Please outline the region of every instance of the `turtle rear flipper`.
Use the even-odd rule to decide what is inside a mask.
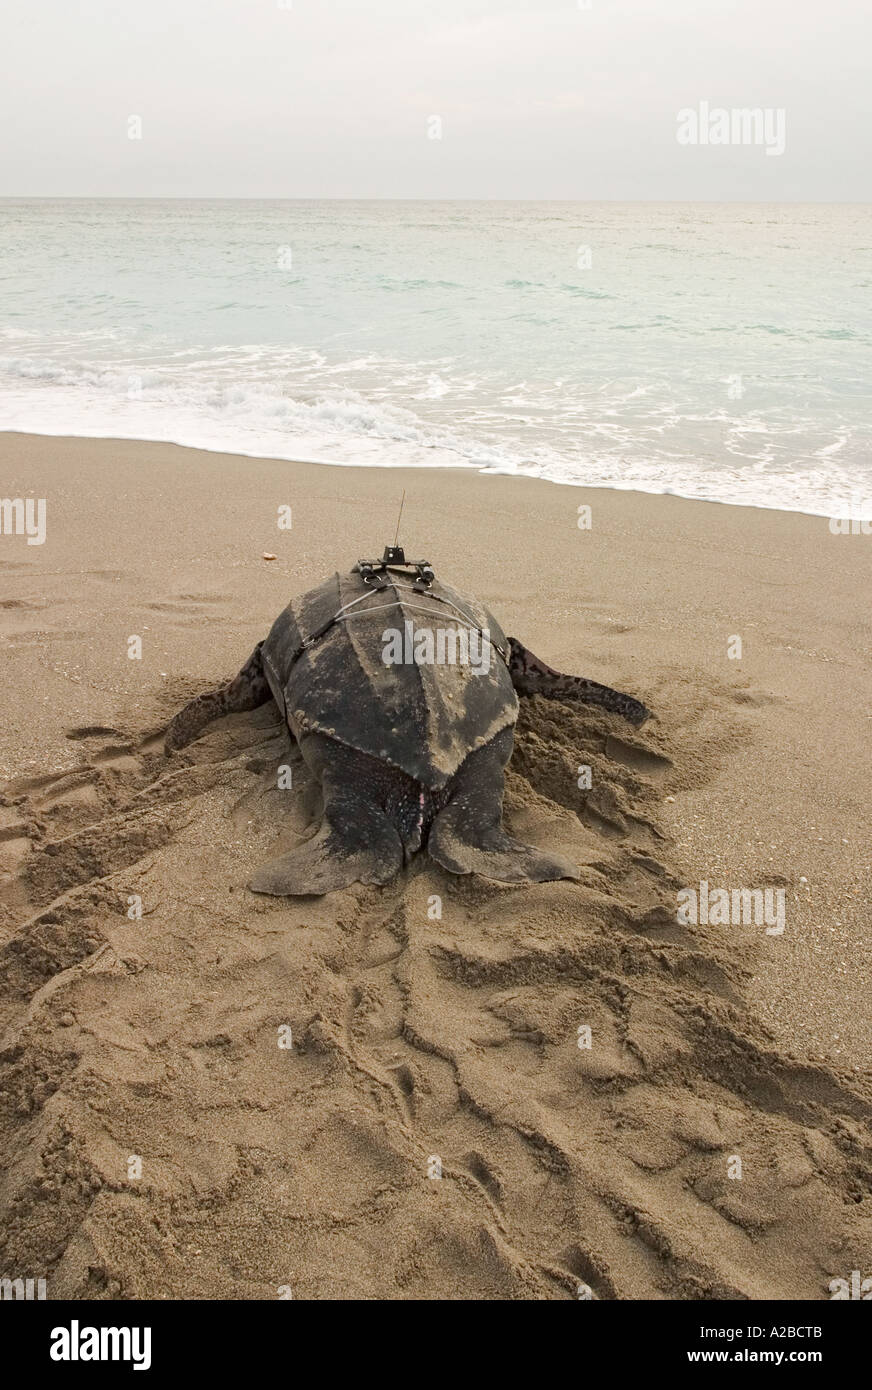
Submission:
[[[450,872],[459,875],[473,873],[502,882],[543,882],[561,879],[578,879],[578,869],[566,859],[514,840],[498,827],[472,827],[458,806],[451,805],[439,814],[427,845],[429,856]]]
[[[325,812],[320,829],[312,838],[294,850],[264,865],[255,872],[248,885],[253,892],[278,896],[319,895],[347,887],[356,882],[382,885],[391,881],[402,866],[404,857],[400,838],[394,826],[378,808],[350,794],[345,798],[332,798]]]
[[[651,711],[637,699],[592,680],[558,672],[537,657],[515,638],[509,638],[510,657],[509,671],[515,691],[521,696],[541,695],[546,698],[590,704],[620,715],[638,727],[651,717]]]
[[[512,749],[513,730],[509,728],[502,731],[488,744],[470,755],[459,771],[449,804],[435,817],[427,844],[427,854],[445,869],[459,875],[474,873],[503,882],[547,881],[578,878],[578,869],[564,857],[522,843],[507,835],[501,826],[504,770]]]

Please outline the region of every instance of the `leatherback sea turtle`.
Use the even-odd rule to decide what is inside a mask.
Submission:
[[[322,894],[357,882],[385,885],[422,846],[438,864],[455,874],[477,873],[504,882],[577,878],[577,869],[564,858],[511,839],[502,828],[504,772],[512,751],[519,696],[537,695],[600,706],[639,726],[650,713],[639,701],[593,681],[556,672],[503,630],[485,606],[437,580],[428,562],[407,563],[401,547],[387,547],[381,561],[360,561],[349,574],[337,575],[287,605],[237,676],[220,690],[196,697],[172,720],[166,735],[167,752],[185,747],[211,720],[275,701],[324,795],[321,829],[299,847],[257,870],[249,885],[255,892],[279,895]]]

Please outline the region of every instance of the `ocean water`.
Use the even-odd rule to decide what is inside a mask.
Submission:
[[[872,478],[872,209],[864,205],[787,205],[115,200],[1,200],[0,205],[0,429],[171,441],[208,448],[337,464],[447,466],[833,515],[871,514]]]

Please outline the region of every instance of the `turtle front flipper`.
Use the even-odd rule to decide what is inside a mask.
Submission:
[[[277,896],[320,895],[347,887],[356,882],[381,885],[391,881],[403,865],[403,848],[395,827],[378,808],[356,796],[350,789],[347,795],[332,797],[325,809],[321,826],[316,835],[294,850],[264,865],[253,875],[248,886],[254,892]]]
[[[636,726],[643,724],[652,715],[646,706],[633,697],[589,679],[561,673],[555,670],[533,654],[516,639],[509,638],[509,672],[517,695],[530,697],[536,695],[568,702],[580,702],[590,704],[620,715]]]
[[[501,827],[505,767],[512,752],[513,728],[503,730],[485,746],[469,755],[456,777],[450,802],[435,818],[427,844],[427,851],[431,858],[450,872],[459,875],[474,873],[503,882],[549,881],[578,878],[578,868],[563,857],[514,840]]]
[[[261,652],[263,642],[257,645],[249,659],[233,680],[219,690],[202,694],[191,701],[172,720],[166,732],[164,746],[167,753],[182,749],[195,739],[208,724],[228,714],[253,710],[271,699],[271,692],[263,667]]]

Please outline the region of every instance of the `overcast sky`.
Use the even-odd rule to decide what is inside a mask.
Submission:
[[[292,0],[210,0],[6,0],[0,20],[0,187],[2,195],[848,200],[872,199],[872,0],[592,0],[585,10],[574,0]],[[770,158],[760,146],[681,146],[676,139],[676,113],[705,101],[714,107],[785,108],[786,152]],[[141,117],[142,139],[128,139],[129,117]],[[442,139],[427,137],[431,116],[442,121]]]

